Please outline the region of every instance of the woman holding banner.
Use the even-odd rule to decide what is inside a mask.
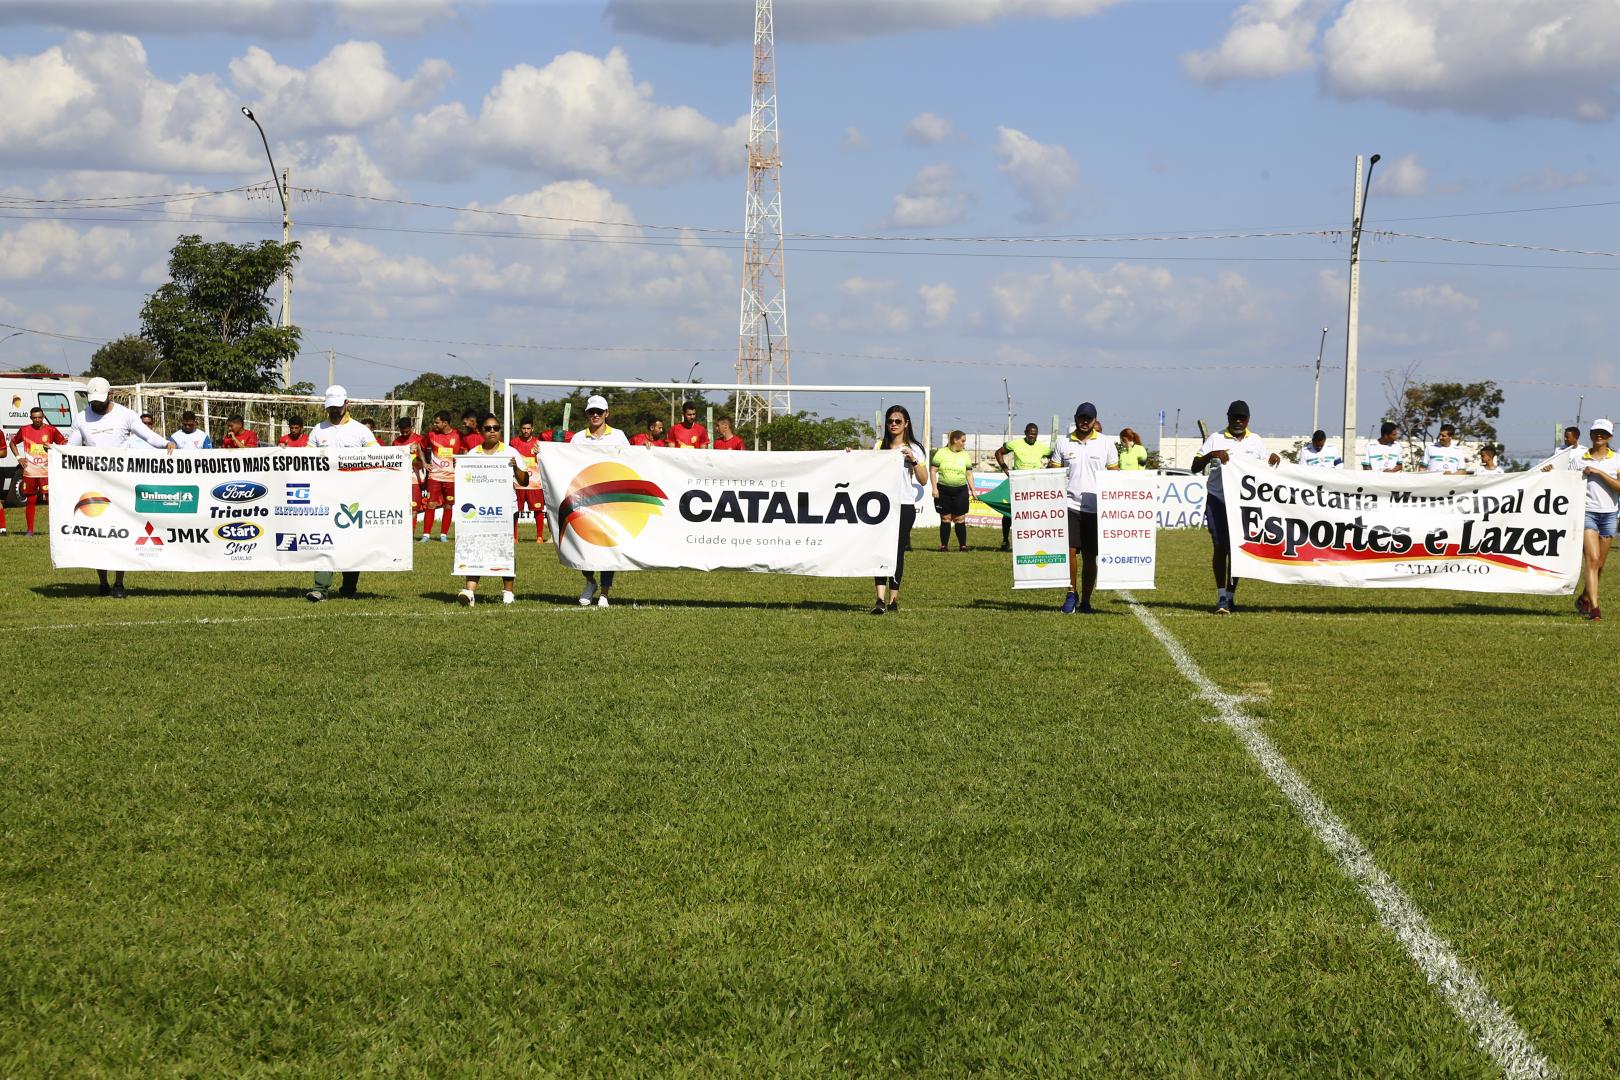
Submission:
[[[905,552],[909,550],[911,534],[918,513],[929,490],[928,458],[926,450],[916,438],[909,412],[903,406],[895,405],[886,410],[885,428],[875,448],[879,450],[898,450],[904,476],[906,501],[901,504],[897,552],[894,570],[890,577],[875,577],[876,600],[870,614],[878,615],[899,610],[898,598],[903,574]]]
[[[1586,498],[1584,520],[1584,589],[1576,602],[1577,610],[1591,621],[1600,621],[1599,582],[1620,519],[1620,454],[1610,447],[1613,436],[1613,423],[1605,418],[1594,421],[1589,433],[1592,448],[1572,459],[1572,467],[1579,468],[1586,483]]]

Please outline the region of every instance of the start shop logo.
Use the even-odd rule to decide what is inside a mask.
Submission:
[[[661,515],[668,496],[655,484],[644,479],[629,466],[613,461],[590,465],[575,476],[559,506],[558,514],[564,528],[572,530],[581,540],[599,547],[615,547],[633,540],[643,532],[652,516]]]

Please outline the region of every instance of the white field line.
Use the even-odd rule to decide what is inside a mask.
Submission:
[[[1460,959],[1451,945],[1434,929],[1412,899],[1376,865],[1365,846],[1310,787],[1262,731],[1255,720],[1242,711],[1237,697],[1226,693],[1207,677],[1175,637],[1127,592],[1120,595],[1168,653],[1178,670],[1217,711],[1220,718],[1239,738],[1266,776],[1281,790],[1302,819],[1374,906],[1381,923],[1394,934],[1408,955],[1472,1033],[1480,1046],[1510,1078],[1546,1078],[1556,1076],[1558,1071],[1537,1049],[1505,1008],[1496,1001],[1477,974]]]

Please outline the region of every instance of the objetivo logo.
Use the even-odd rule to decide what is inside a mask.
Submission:
[[[92,518],[100,517],[110,505],[110,499],[102,494],[92,491],[86,491],[78,500],[75,506],[76,512]]]
[[[642,478],[629,467],[614,461],[591,465],[576,475],[559,507],[559,519],[583,541],[602,547],[614,547],[628,542],[640,535],[653,515],[660,514],[668,496],[655,484]]]

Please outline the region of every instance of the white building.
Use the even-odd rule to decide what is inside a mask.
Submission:
[[[1159,446],[1162,467],[1188,469],[1203,441],[1200,437],[1186,438],[1165,438]],[[1263,436],[1268,452],[1284,455],[1294,452],[1310,440],[1308,435]],[[1478,444],[1460,441],[1456,444],[1463,450],[1469,465],[1477,461]],[[1359,436],[1356,441],[1356,456],[1358,461],[1369,445],[1377,440],[1370,436]],[[1414,453],[1409,447],[1406,462],[1407,469],[1421,468],[1421,447]],[[1330,436],[1327,442],[1329,447],[1337,448],[1343,439]]]

